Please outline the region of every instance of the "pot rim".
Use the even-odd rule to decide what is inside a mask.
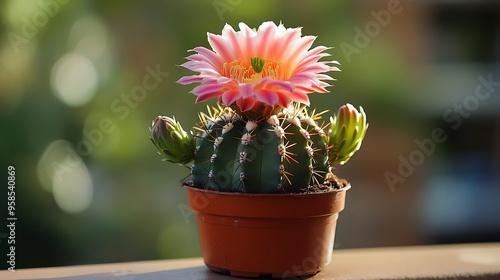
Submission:
[[[188,197],[188,204],[193,211],[210,215],[217,215],[229,217],[242,217],[293,218],[316,217],[331,215],[339,212],[344,209],[347,186],[338,191],[333,191],[318,193],[292,194],[258,194],[236,193],[206,190],[188,186],[184,186],[187,191]]]
[[[351,184],[349,183],[345,186],[339,189],[334,189],[324,192],[299,193],[251,193],[231,192],[203,189],[194,187],[183,183],[182,186],[186,189],[192,189],[196,191],[208,193],[213,194],[221,194],[231,196],[237,196],[260,197],[305,197],[309,196],[329,194],[342,192],[351,189]]]

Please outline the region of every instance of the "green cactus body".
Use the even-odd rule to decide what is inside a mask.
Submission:
[[[275,115],[264,121],[257,122],[242,119],[235,113],[215,116],[203,122],[201,129],[203,133],[198,136],[196,152],[192,169],[194,187],[223,191],[255,193],[296,193],[310,185],[322,184],[325,176],[329,169],[327,146],[323,138],[322,129],[305,117],[302,122],[297,113],[283,113]]]
[[[316,122],[313,117],[309,116],[302,116],[300,119],[301,122],[307,125],[306,130],[308,131],[312,144],[313,151],[313,156],[312,160],[314,167],[313,174],[312,172],[313,185],[323,184],[324,182],[323,178],[325,178],[326,174],[330,173],[331,170],[328,153],[329,152],[328,145],[328,140],[324,131]]]
[[[309,114],[304,107],[292,106],[264,119],[253,120],[241,116],[228,107],[209,108],[208,114],[200,114],[201,122],[196,128],[200,133],[191,139],[174,118],[158,117],[153,124],[151,139],[168,161],[184,164],[193,161],[191,172],[194,187],[212,190],[231,192],[264,193],[299,193],[311,186],[332,186],[331,181],[334,177],[331,171],[331,164],[344,164],[359,148],[368,127],[363,109],[358,112],[354,106],[348,104],[341,107],[338,113],[325,127],[328,131],[317,124],[321,114]]]
[[[331,163],[344,165],[360,147],[365,136],[368,126],[365,113],[361,106],[359,111],[349,103],[340,107],[337,115],[330,119],[330,128],[328,134],[328,143],[331,148],[329,151]]]
[[[228,186],[232,180],[226,170],[227,165],[234,160],[232,155],[237,147],[237,142],[239,127],[242,123],[235,121],[238,115],[226,113],[213,120],[209,120],[205,123],[203,128],[204,132],[196,141],[197,146],[194,159],[194,163],[192,167],[193,181],[196,186],[204,186],[204,188],[214,190],[228,191],[231,189]]]
[[[308,186],[311,178],[312,158],[310,151],[311,148],[309,144],[310,138],[308,132],[299,125],[301,125],[300,120],[296,117],[293,116],[285,119],[285,127],[284,127],[287,144],[286,145],[286,156],[283,162],[285,175],[285,180],[282,181],[282,186],[285,192],[298,192],[300,188]]]

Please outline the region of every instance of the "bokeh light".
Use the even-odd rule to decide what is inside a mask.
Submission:
[[[80,106],[85,104],[91,100],[94,96],[98,85],[98,77],[97,72],[92,62],[86,57],[77,53],[68,53],[61,57],[55,64],[51,74],[51,83],[55,95],[68,106]]]
[[[37,168],[38,179],[42,187],[47,191],[52,193],[56,203],[64,212],[71,213],[78,213],[87,209],[92,201],[93,191],[93,185],[91,176],[85,163],[73,148],[70,142],[63,140],[55,140],[47,146],[38,163]]]

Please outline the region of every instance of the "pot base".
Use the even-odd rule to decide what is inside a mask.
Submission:
[[[339,212],[344,208],[345,196],[345,190],[325,193],[303,194],[245,194],[216,192],[187,187],[189,205],[196,212],[200,242],[204,261],[208,268],[214,271],[233,276],[252,277],[266,277],[287,278],[308,275],[313,275],[320,271],[330,262],[334,241],[336,224]]]
[[[270,273],[262,273],[252,272],[238,271],[230,270],[209,265],[205,264],[210,270],[221,274],[238,277],[257,278],[266,278],[264,279],[273,278],[283,278],[283,273],[278,273],[274,274]],[[310,274],[299,274],[295,275],[291,274],[286,277],[296,277],[300,276],[305,277],[309,277],[313,276],[322,270],[319,270],[314,273]]]

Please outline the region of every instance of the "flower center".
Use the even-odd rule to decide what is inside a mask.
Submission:
[[[253,68],[256,73],[258,73],[262,72],[263,68],[265,64],[265,60],[257,57],[252,57],[254,58],[250,58],[252,68]]]
[[[265,59],[257,58],[252,58],[247,62],[237,59],[230,62],[225,62],[222,68],[221,75],[230,78],[238,80],[241,83],[256,83],[264,77],[270,77],[274,79],[281,80],[286,80],[284,68],[282,64],[278,60],[274,59]]]

